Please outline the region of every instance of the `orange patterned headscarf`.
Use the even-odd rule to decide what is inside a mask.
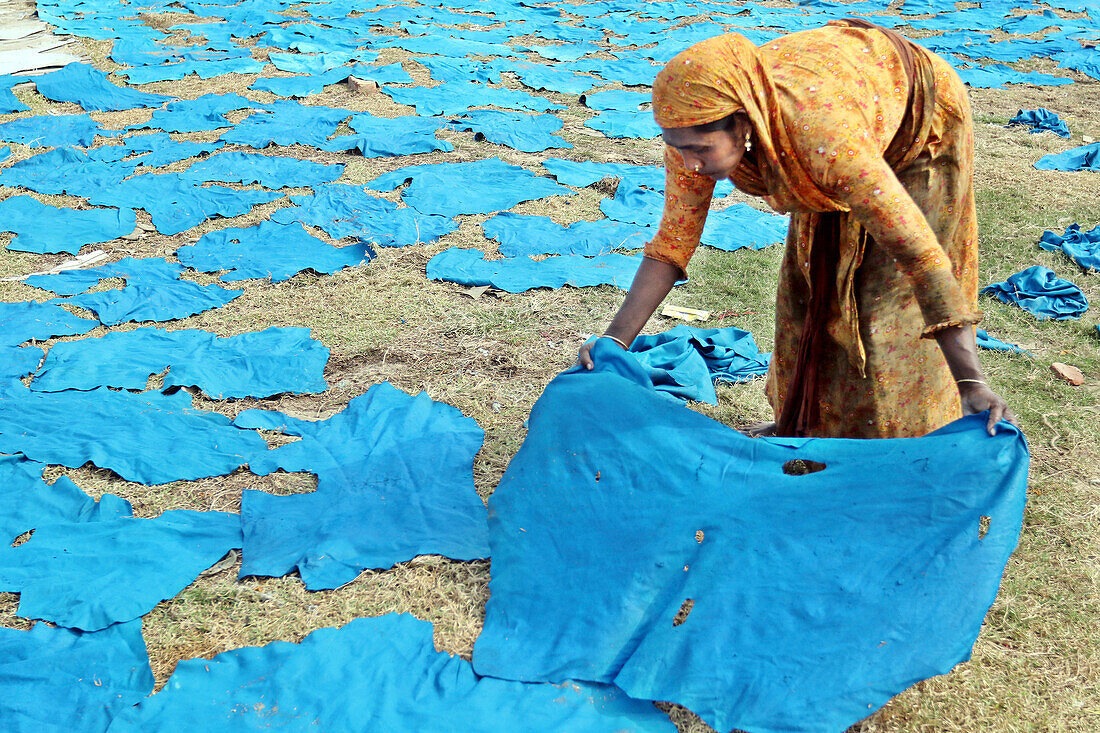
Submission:
[[[786,128],[787,115],[768,71],[769,60],[766,49],[758,48],[740,34],[728,33],[697,43],[674,57],[658,74],[653,86],[652,107],[656,123],[663,128],[687,127],[714,122],[741,110],[747,114],[753,127],[753,145],[756,167],[748,159],[732,176],[738,188],[754,195],[767,195],[769,177],[775,177],[803,206],[814,211],[844,211],[847,207],[835,200],[813,182],[795,155]]]

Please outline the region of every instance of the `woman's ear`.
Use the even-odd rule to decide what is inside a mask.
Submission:
[[[748,114],[744,110],[740,110],[730,115],[729,120],[730,120],[729,131],[734,134],[739,134],[742,136],[752,130],[752,125]]]
[[[747,113],[743,111],[739,111],[731,115],[732,123],[728,132],[735,145],[743,146],[746,152],[750,151],[752,146],[753,125]]]

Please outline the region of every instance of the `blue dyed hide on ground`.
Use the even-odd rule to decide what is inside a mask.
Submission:
[[[19,347],[0,344],[0,380],[20,379],[30,374],[36,369],[44,354],[43,349],[33,346]]]
[[[73,270],[51,275],[37,275],[26,279],[26,283],[35,287],[66,295],[81,293],[95,285],[102,279],[116,277],[126,279],[126,285],[122,288],[83,294],[57,302],[69,303],[91,310],[104,325],[115,325],[130,321],[167,321],[182,318],[224,305],[242,294],[243,290],[229,290],[213,284],[203,286],[193,282],[179,279],[184,269],[182,265],[157,258],[125,258],[114,263],[82,270]]]
[[[485,625],[474,651],[474,668],[480,674],[530,681],[581,679],[614,683],[635,698],[683,703],[721,732],[735,727],[759,733],[844,730],[912,684],[966,660],[1019,535],[1026,496],[1028,451],[1021,432],[1003,421],[992,438],[984,430],[986,414],[964,418],[924,438],[890,440],[752,439],[655,393],[643,368],[605,338],[594,345],[595,372],[575,367],[553,380],[532,410],[527,437],[489,502],[493,571]],[[824,471],[788,476],[782,466],[793,459],[823,462]],[[689,598],[694,602],[682,623],[673,620]],[[984,538],[979,534],[982,516],[990,518]]]
[[[328,274],[369,261],[374,253],[363,243],[334,247],[308,233],[299,223],[287,224],[265,221],[251,227],[221,229],[207,233],[195,244],[181,247],[176,254],[181,263],[197,270],[207,272],[230,270],[219,279],[225,281],[237,281],[255,278],[266,278],[273,282],[282,282],[305,270]]]
[[[144,733],[155,730],[216,730],[220,733],[243,733],[247,731],[349,731],[361,729],[366,721],[377,731],[415,730],[419,733],[443,733],[457,730],[538,733],[621,733],[671,733],[675,730],[667,717],[647,702],[633,701],[611,686],[581,685],[534,685],[477,677],[464,659],[434,650],[431,624],[405,614],[391,614],[376,618],[359,618],[340,628],[325,628],[312,632],[299,644],[277,641],[267,645],[224,652],[212,658],[181,661],[164,690],[117,717],[108,733]]]
[[[202,155],[206,155],[222,147],[224,142],[204,143],[172,140],[167,133],[159,132],[123,138],[119,146],[102,147],[95,150],[94,155],[114,155],[119,160],[135,153],[144,153],[130,159],[128,163],[148,167],[158,167]]]
[[[225,152],[195,163],[185,173],[199,182],[256,183],[274,189],[289,187],[312,187],[332,182],[342,176],[344,165],[330,165],[284,156],[274,156],[255,153]]]
[[[1042,249],[1050,251],[1060,251],[1084,269],[1100,271],[1100,224],[1089,231],[1082,231],[1079,224],[1074,223],[1068,226],[1064,234],[1060,235],[1050,231],[1045,231],[1039,240],[1039,245]]]
[[[1017,345],[1004,342],[990,335],[984,329],[976,329],[976,343],[978,347],[990,350],[1029,354],[1029,352]]]
[[[462,58],[456,58],[437,56],[416,57],[414,60],[428,69],[433,80],[441,82],[489,82],[500,83],[499,69],[493,64]]]
[[[172,331],[146,327],[130,331],[109,333],[101,337],[59,343],[54,345],[29,386],[35,391],[88,390],[103,386],[143,391],[150,376],[168,370],[162,388],[197,387],[213,399],[252,397],[262,398],[284,393],[320,393],[326,389],[323,372],[330,350],[309,337],[308,328],[272,327],[262,331],[221,338],[205,331],[190,329]]]
[[[108,81],[105,73],[88,64],[80,63],[70,63],[59,70],[34,78],[37,91],[48,99],[59,102],[72,102],[89,111],[117,111],[143,107],[157,107],[174,98],[162,95],[153,94],[115,85]]]
[[[551,148],[572,148],[573,146],[562,138],[553,134],[563,127],[563,121],[550,114],[530,115],[492,110],[471,110],[463,114],[463,119],[451,119],[446,126],[450,129],[475,131],[475,140],[483,139],[526,152],[538,152]]]
[[[141,175],[122,181],[120,176],[128,174],[115,166],[107,171],[117,179],[97,188],[87,179],[75,184],[65,184],[71,194],[86,196],[91,204],[145,209],[150,215],[154,225],[161,234],[177,234],[217,216],[233,217],[246,213],[256,205],[272,201],[282,197],[279,192],[247,189],[240,190],[218,185],[203,186],[186,173],[170,173]]]
[[[630,188],[644,187],[659,192],[664,192],[665,174],[664,167],[655,165],[650,166],[615,163],[603,163],[592,161],[578,161],[556,158],[548,158],[542,162],[543,167],[548,171],[561,183],[576,187],[588,186],[608,177],[621,179],[619,186]],[[714,192],[715,197],[725,196],[733,190],[731,182],[727,179],[717,182]]]
[[[579,187],[588,186],[608,177],[631,180],[636,185],[643,185],[663,192],[665,173],[663,166],[648,166],[614,163],[602,163],[594,161],[578,161],[556,158],[549,158],[541,162],[544,168],[548,171],[562,184]]]
[[[17,455],[2,455],[0,459],[0,545],[0,551],[7,552],[6,546],[20,535],[43,525],[64,522],[80,522],[103,521],[131,515],[131,506],[127,501],[111,494],[104,494],[98,502],[84,492],[66,476],[61,476],[52,484],[46,483],[42,477],[46,464],[31,461]]]
[[[630,351],[649,372],[649,377],[657,390],[682,399],[718,404],[713,382],[744,382],[767,374],[770,358],[770,354],[761,354],[751,333],[734,327],[704,329],[685,325],[679,325],[670,330],[659,334],[637,336],[632,343]]]
[[[98,326],[98,321],[78,317],[70,313],[53,302],[34,302],[0,303],[0,346],[17,346],[29,340],[43,341],[55,336],[76,335],[84,334]]]
[[[517,90],[490,87],[483,84],[468,82],[446,82],[435,87],[386,87],[383,91],[398,103],[416,107],[417,114],[424,116],[463,114],[472,107],[489,105],[514,110],[530,110],[543,112],[564,108],[544,98]]]
[[[411,53],[436,54],[458,58],[473,56],[498,56],[518,58],[522,55],[509,47],[499,44],[446,37],[463,31],[448,30],[441,32],[437,31],[430,35],[418,36],[407,38],[396,38],[386,43],[387,46],[403,48]]]
[[[1100,171],[1100,142],[1094,142],[1067,150],[1061,153],[1045,155],[1033,164],[1035,169],[1044,170],[1075,171]]]
[[[491,286],[508,292],[517,293],[540,287],[560,288],[566,285],[577,287],[611,284],[624,290],[628,289],[642,260],[641,256],[630,256],[614,253],[590,257],[563,255],[537,261],[524,257],[487,261],[480,250],[452,247],[431,258],[427,266],[428,279],[449,281],[469,286]]]
[[[1076,44],[1068,49],[1052,56],[1064,68],[1071,68],[1100,81],[1100,51],[1096,46],[1088,47],[1081,47]]]
[[[106,242],[133,232],[136,225],[136,216],[132,209],[103,209],[77,210],[46,205],[29,196],[14,196],[0,202],[0,230],[13,232],[17,234],[7,246],[9,250],[38,253],[61,253],[76,254],[83,245]]]
[[[239,144],[261,149],[273,144],[280,145],[304,144],[320,148],[341,122],[354,113],[349,110],[319,106],[307,106],[294,101],[280,100],[264,106],[264,111],[254,113],[223,134],[220,139],[226,142]]]
[[[639,85],[650,86],[653,82],[661,67],[652,63],[649,59],[634,57],[614,60],[600,59],[584,59],[558,65],[562,67],[578,71],[592,72],[609,81],[620,81],[625,85]]]
[[[708,211],[701,239],[702,244],[727,251],[732,251],[743,248],[758,249],[785,241],[789,224],[788,217],[760,211],[742,203],[737,203],[722,209]],[[656,226],[661,219],[664,203],[664,195],[662,191],[638,185],[637,181],[627,178],[618,185],[614,198],[601,200],[600,209],[609,219],[644,226]]]
[[[248,87],[249,89],[268,92],[283,97],[304,97],[322,92],[325,86],[331,85],[346,80],[351,73],[351,67],[342,67],[311,75],[280,76],[276,77],[261,77]]]
[[[543,58],[548,58],[553,62],[574,62],[582,56],[602,51],[597,45],[590,43],[563,43],[559,44],[538,46],[513,46],[516,51],[529,51],[534,52]],[[564,64],[554,64],[559,68],[564,68]],[[624,79],[623,84],[627,84]]]
[[[350,76],[365,80],[371,80],[379,84],[388,83],[413,83],[412,79],[403,69],[400,63],[394,63],[384,66],[375,66],[367,65],[343,66],[303,76],[281,77],[268,77],[257,79],[249,88],[268,91],[280,96],[291,97],[302,97],[321,92],[325,86],[344,81]]]
[[[90,268],[69,270],[54,274],[34,275],[25,279],[26,284],[61,295],[74,295],[85,291],[94,286],[104,279],[117,277],[129,281],[154,283],[174,279],[184,270],[179,265],[160,258],[133,258],[127,257],[112,263]]]
[[[412,116],[404,116],[393,118],[375,117],[367,112],[352,116],[348,123],[356,134],[339,136],[323,144],[322,149],[334,151],[356,150],[365,157],[380,157],[406,155],[429,152],[436,150],[453,151],[452,143],[436,139],[435,134],[444,121]]]
[[[351,74],[359,79],[373,81],[379,84],[404,83],[411,84],[415,82],[404,69],[401,63],[392,63],[379,66],[364,64],[358,64],[351,68]]]
[[[95,192],[116,187],[127,176],[134,172],[135,165],[125,162],[103,162],[100,149],[91,153],[70,147],[64,147],[37,154],[14,163],[0,172],[0,184],[13,187],[21,186],[40,193],[90,196]]]
[[[222,56],[218,58],[196,60],[185,57],[176,63],[141,66],[119,72],[119,74],[126,77],[131,84],[142,84],[161,81],[179,80],[193,73],[203,80],[226,74],[246,74],[263,72],[264,64],[249,57]]]
[[[360,186],[340,184],[319,187],[314,195],[292,196],[291,200],[296,206],[279,209],[272,214],[272,221],[286,224],[299,222],[320,228],[333,238],[358,237],[364,241],[383,246],[402,246],[418,243],[430,243],[458,228],[449,217],[422,214],[411,208],[399,208],[396,204],[373,195]]]
[[[130,125],[128,129],[156,128],[168,132],[191,132],[208,131],[233,126],[224,115],[230,111],[252,107],[261,108],[265,106],[233,93],[227,94],[205,94],[193,100],[181,100],[169,103],[164,109],[156,110],[148,122]]]
[[[452,217],[457,215],[492,213],[508,209],[521,202],[557,195],[576,195],[573,191],[547,178],[539,177],[522,167],[508,164],[497,158],[469,162],[429,164],[409,166],[381,175],[366,184],[373,190],[390,191],[411,180],[410,185],[402,191],[402,199],[406,204],[423,213]]]
[[[8,733],[73,733],[77,731],[104,731],[117,711],[137,703],[153,690],[154,682],[139,620],[92,633],[84,633],[39,623],[28,631],[0,627],[0,716]]]
[[[233,427],[228,417],[191,408],[191,396],[183,391],[174,394],[117,392],[102,388],[86,392],[38,393],[17,384],[0,385],[0,453],[22,453],[33,460],[75,468],[90,462],[101,468],[113,470],[124,479],[150,485],[229,474],[267,446],[260,436]]]
[[[610,138],[626,138],[653,139],[660,136],[661,131],[648,112],[613,111],[605,111],[585,122],[584,126],[600,131]]]
[[[992,284],[983,288],[980,293],[992,296],[1007,304],[1016,305],[1033,314],[1041,320],[1050,319],[1059,320],[1078,319],[1088,308],[1088,301],[1083,292],[1071,282],[1059,277],[1049,268],[1036,265],[1010,276],[1006,281]]]
[[[709,212],[701,238],[702,244],[726,251],[732,251],[743,248],[758,250],[773,244],[783,243],[786,238],[789,225],[789,217],[758,210],[744,203],[736,203],[723,209]]]
[[[565,254],[591,256],[608,253],[616,249],[641,249],[653,234],[648,228],[609,220],[591,222],[581,221],[565,226],[559,225],[548,217],[503,212],[492,217],[482,225],[487,237],[498,241],[500,253],[507,257],[548,254]]]
[[[6,114],[29,110],[30,108],[18,99],[13,92],[12,87],[17,84],[29,80],[29,78],[20,76],[10,75],[0,75],[0,114]]]
[[[1064,19],[1050,10],[1045,10],[1041,13],[1036,15],[1012,16],[1001,23],[1000,28],[1008,33],[1019,34],[1030,34],[1039,32],[1047,28],[1069,24],[1075,24],[1074,20]]]
[[[39,526],[28,541],[17,547],[0,547],[0,590],[22,593],[17,613],[24,617],[47,620],[68,628],[97,632],[113,624],[140,618],[162,600],[174,596],[231,549],[241,547],[241,522],[237,514],[175,510],[150,519],[128,517],[98,521],[61,523]]]
[[[252,456],[248,462],[252,471],[263,476],[276,470],[312,472],[319,477],[316,493],[277,497],[260,491],[245,491],[242,500],[242,523],[245,535],[241,575],[281,576],[298,569],[308,590],[332,589],[351,581],[365,568],[386,568],[421,554],[437,554],[463,560],[488,557],[485,508],[474,488],[471,463],[483,440],[483,430],[453,407],[430,399],[425,392],[413,397],[384,382],[351,401],[345,410],[323,421],[313,422],[290,418],[278,412],[246,410],[234,421],[238,426],[278,430],[303,440]]]
[[[269,54],[268,60],[279,70],[290,73],[318,74],[345,65],[354,60],[367,61],[372,61],[377,58],[377,54],[372,52],[351,52],[336,51],[311,55],[307,55],[296,53],[283,53],[273,52]]]
[[[623,111],[641,115],[642,108],[651,103],[651,96],[648,92],[614,89],[583,95],[580,103],[594,110],[605,111]]]
[[[215,285],[202,286],[190,281],[176,280],[130,284],[120,290],[109,290],[79,295],[60,302],[68,302],[91,311],[103,325],[116,325],[127,322],[164,322],[182,318],[225,305],[244,292],[240,290],[228,290]]]
[[[600,202],[600,211],[610,219],[640,226],[658,226],[662,215],[664,199],[663,190],[652,188],[630,178],[624,178],[616,188],[615,195]],[[715,212],[708,211],[707,216],[707,223]]]
[[[97,133],[103,132],[98,124],[87,115],[39,115],[17,119],[0,124],[0,141],[26,144],[31,147],[88,146],[93,144]]]
[[[600,79],[576,74],[566,69],[558,68],[554,65],[520,62],[497,61],[494,66],[502,72],[510,72],[516,75],[524,85],[537,91],[544,90],[567,94],[581,94],[604,82]]]
[[[1009,121],[1009,125],[1021,125],[1029,127],[1031,133],[1051,132],[1065,138],[1070,138],[1070,133],[1066,124],[1057,114],[1045,108],[1039,108],[1035,110],[1019,110],[1016,116]]]
[[[964,83],[974,88],[992,88],[1003,87],[1007,84],[1027,84],[1053,86],[1072,84],[1072,79],[1034,72],[1020,72],[1004,64],[992,64],[988,66],[969,68],[956,68],[957,72]]]

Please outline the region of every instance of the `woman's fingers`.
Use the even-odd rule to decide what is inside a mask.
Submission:
[[[580,348],[578,355],[578,362],[586,369],[591,371],[594,367],[594,363],[591,357],[590,352],[591,345],[587,343]]]
[[[986,427],[989,435],[993,436],[998,422],[1003,419],[1019,428],[1015,413],[1009,408],[1007,403],[1001,396],[984,385],[974,385],[973,387],[963,390],[961,394],[964,414],[973,414],[986,410],[990,411]]]
[[[1003,401],[997,400],[991,404],[989,411],[989,418],[987,422],[987,431],[990,436],[994,436],[997,423],[1001,420],[1005,410],[1005,406]]]

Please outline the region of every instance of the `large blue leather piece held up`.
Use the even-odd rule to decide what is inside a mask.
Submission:
[[[720,731],[737,728],[759,733],[845,730],[907,687],[967,660],[985,614],[994,599],[1006,561],[1018,541],[1026,495],[1028,449],[1019,429],[1001,422],[992,438],[984,430],[986,415],[967,416],[923,438],[880,440],[750,438],[657,394],[635,359],[604,338],[593,345],[594,372],[574,367],[551,382],[531,413],[528,436],[490,500],[491,596],[472,660],[477,673],[524,681],[583,680],[614,683],[634,698],[682,703]],[[821,462],[823,471],[788,476],[783,467],[794,459]]]

